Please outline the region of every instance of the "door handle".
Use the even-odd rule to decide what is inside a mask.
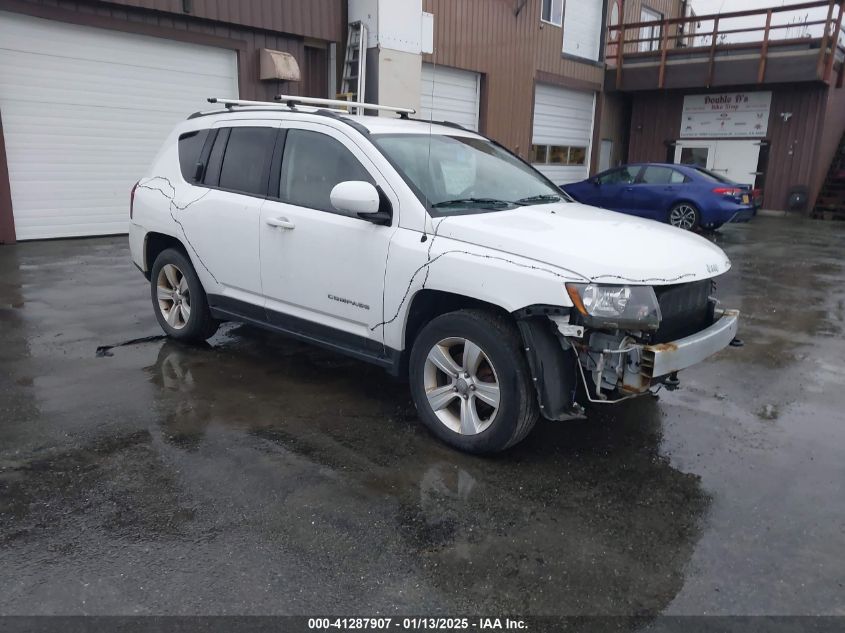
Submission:
[[[288,219],[284,217],[272,217],[265,220],[266,224],[272,227],[285,229],[287,230],[291,230],[295,228],[295,224]]]

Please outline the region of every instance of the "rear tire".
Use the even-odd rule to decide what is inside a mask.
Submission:
[[[177,249],[166,249],[159,254],[154,263],[150,274],[151,296],[156,317],[161,327],[169,337],[186,342],[201,342],[211,337],[218,329],[219,323],[211,317],[206,295],[199,279],[188,257]]]
[[[688,202],[679,202],[673,206],[668,215],[668,224],[684,230],[694,230],[700,226],[701,215],[696,206]]]
[[[499,452],[514,445],[526,437],[539,417],[538,405],[518,332],[514,326],[503,317],[484,310],[462,310],[437,317],[425,326],[415,340],[411,353],[409,370],[412,396],[421,419],[433,434],[450,446],[466,452],[479,454]]]

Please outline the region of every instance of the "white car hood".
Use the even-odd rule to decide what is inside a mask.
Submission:
[[[437,235],[530,259],[559,268],[574,280],[614,283],[661,285],[694,281],[714,277],[728,271],[732,264],[722,249],[698,235],[657,222],[576,203],[554,203],[494,212],[435,218],[434,224]]]

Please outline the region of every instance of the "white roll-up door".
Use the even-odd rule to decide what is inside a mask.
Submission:
[[[566,184],[588,178],[595,105],[595,93],[575,90],[537,83],[535,94],[531,163],[556,184]]]
[[[235,51],[0,12],[0,106],[10,179],[16,235],[19,240],[123,233],[127,231],[129,195],[132,185],[144,173],[174,125],[194,111],[209,107],[205,99],[210,96],[238,97],[237,64]]]
[[[472,130],[478,131],[480,83],[480,77],[478,73],[425,63],[422,66],[421,105],[420,118],[454,122]]]

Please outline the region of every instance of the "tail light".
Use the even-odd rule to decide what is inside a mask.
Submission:
[[[134,218],[133,217],[134,209],[134,202],[136,191],[140,182],[140,180],[133,185],[130,196],[130,219]]]
[[[720,187],[712,190],[713,193],[726,196],[734,196],[738,197],[742,194],[744,190],[739,188],[731,187]]]

